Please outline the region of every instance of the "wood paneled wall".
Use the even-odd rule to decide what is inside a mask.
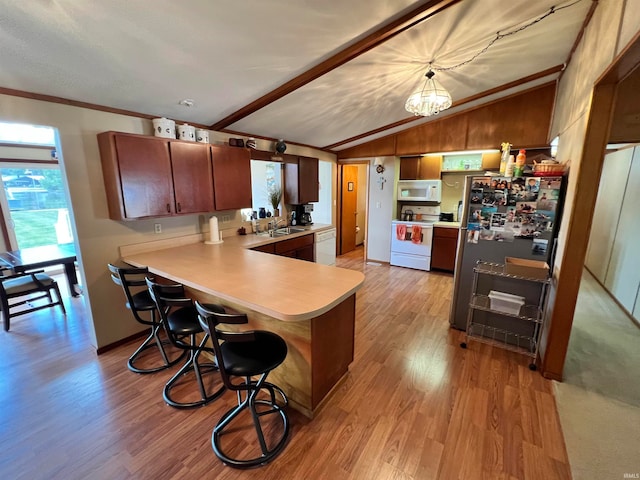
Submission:
[[[410,155],[434,152],[456,151],[476,149],[499,149],[502,142],[507,141],[521,148],[541,148],[549,145],[549,131],[556,91],[556,82],[552,82],[497,101],[408,129],[404,131],[349,148],[338,152],[339,159],[395,155]]]

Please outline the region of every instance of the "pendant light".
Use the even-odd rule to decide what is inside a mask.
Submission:
[[[438,114],[441,111],[450,108],[452,104],[452,98],[449,92],[434,78],[435,74],[430,66],[425,76],[426,80],[422,88],[413,93],[407,100],[405,104],[405,109],[417,116],[430,116]]]

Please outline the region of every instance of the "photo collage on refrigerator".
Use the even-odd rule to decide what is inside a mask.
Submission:
[[[552,231],[561,187],[561,177],[519,177],[515,178],[486,176],[473,178],[469,202],[470,208],[467,229],[467,242],[474,243],[486,241],[512,242],[518,239],[528,239],[533,240],[532,253],[538,255],[546,255],[549,240],[540,237],[543,232]]]

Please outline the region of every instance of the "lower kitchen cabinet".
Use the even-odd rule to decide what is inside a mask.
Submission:
[[[431,269],[443,270],[453,272],[455,267],[456,254],[459,229],[455,228],[441,227],[434,227],[432,248],[431,265]]]
[[[314,262],[315,253],[314,248],[314,234],[310,234],[294,238],[283,240],[269,244],[252,248],[252,250],[284,256],[312,262]]]
[[[275,254],[289,257],[314,262],[314,234],[294,238],[281,241],[275,244]]]

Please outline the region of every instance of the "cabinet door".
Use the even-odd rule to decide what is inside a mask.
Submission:
[[[299,157],[296,163],[285,163],[285,203],[296,205],[319,201],[319,189],[318,158]]]
[[[408,158],[401,158],[400,161],[399,180],[414,180],[418,179],[420,162],[420,157],[410,157]]]
[[[450,228],[442,228],[434,227],[433,247],[431,261],[431,268],[449,271],[454,271],[456,255],[457,245],[458,230]]]
[[[441,172],[442,156],[425,156],[423,157],[408,157],[400,159],[400,166],[399,179],[402,180],[440,179]]]
[[[418,179],[423,179],[427,180],[432,179],[440,179],[442,162],[442,156],[425,156],[420,158],[420,165],[418,175]]]
[[[213,167],[213,175],[215,206],[216,211],[247,208],[252,206],[250,155],[249,149],[222,145],[211,145],[211,155]]]
[[[312,244],[305,247],[299,248],[296,252],[296,258],[302,260],[308,261],[310,262],[314,262],[314,245]]]
[[[212,176],[208,145],[199,143],[170,142],[171,162],[173,170],[173,181],[175,200],[175,212],[179,214],[185,214],[203,212],[212,212],[214,208]]]
[[[319,172],[318,159],[315,158],[299,157],[299,179],[300,203],[306,204],[307,203],[319,201]]]
[[[152,137],[121,135],[115,134],[115,141],[124,215],[125,219],[170,215],[174,210],[174,201],[170,159],[168,142]]]

